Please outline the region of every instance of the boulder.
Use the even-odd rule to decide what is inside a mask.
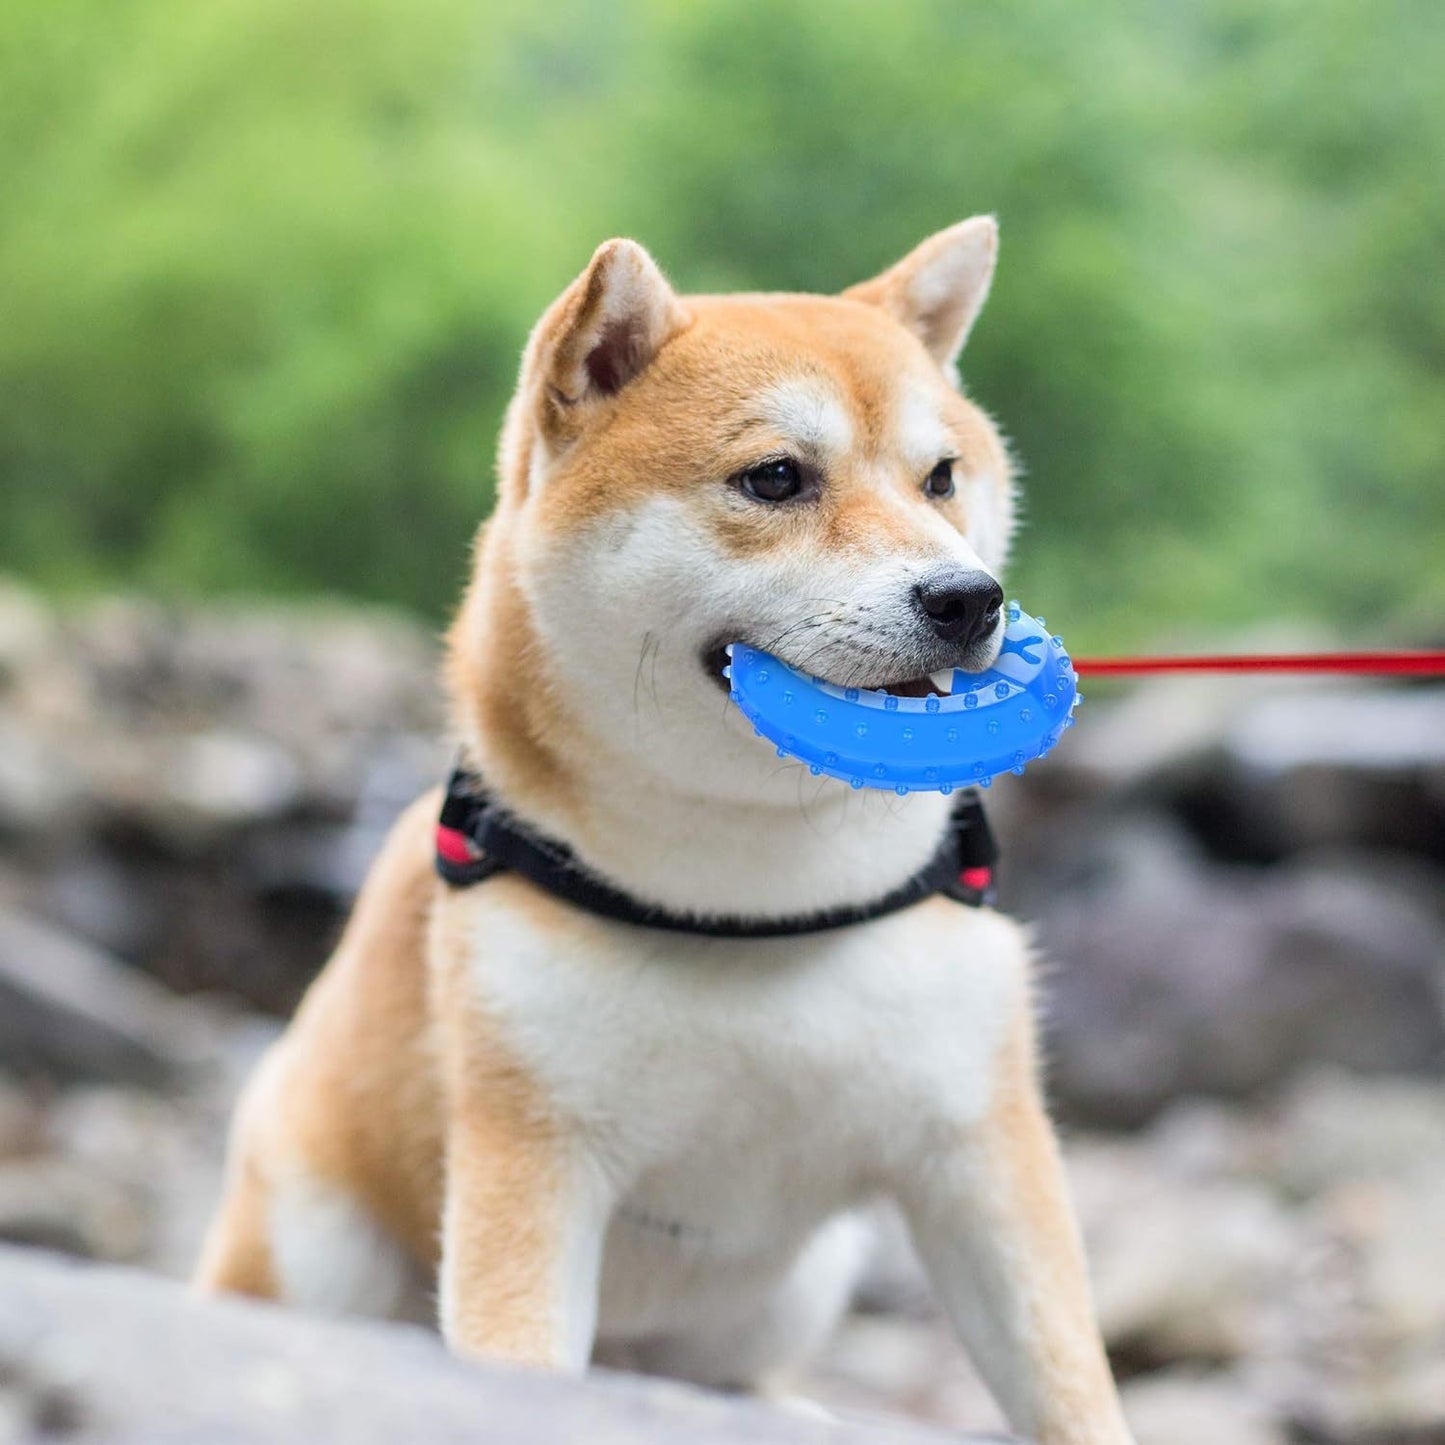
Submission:
[[[1292,1198],[1308,1198],[1363,1178],[1410,1183],[1435,1174],[1445,1183],[1445,1092],[1436,1081],[1393,1077],[1364,1078],[1341,1070],[1316,1068],[1300,1076],[1277,1102],[1264,1129],[1269,1145],[1255,1154],[1271,1187]],[[1438,1272],[1443,1308],[1445,1304],[1445,1263]]]
[[[1127,1137],[1082,1135],[1069,1142],[1068,1160],[1107,1342],[1126,1384],[1126,1405],[1143,1445],[1149,1440],[1280,1438],[1344,1445],[1445,1440],[1445,1245],[1437,1222],[1445,1215],[1445,1104],[1436,1083],[1313,1070],[1268,1105],[1246,1113],[1210,1100],[1175,1105],[1143,1132]]]
[[[176,1285],[126,1270],[72,1265],[39,1252],[0,1249],[0,1439],[5,1445],[49,1441],[64,1435],[120,1442],[305,1442],[488,1442],[673,1442],[684,1440],[700,1445],[806,1445],[928,1442],[959,1439],[896,1421],[881,1425],[845,1424],[669,1383],[597,1373],[584,1379],[465,1363],[448,1356],[435,1336],[419,1328],[321,1319],[236,1299],[198,1299]]]
[[[1113,1352],[1139,1366],[1154,1369],[1173,1362],[1213,1363],[1236,1360],[1257,1351],[1267,1338],[1270,1307],[1289,1280],[1292,1265],[1301,1253],[1302,1233],[1293,1220],[1262,1189],[1232,1182],[1185,1183],[1156,1175],[1146,1181],[1136,1177],[1108,1209],[1094,1196],[1087,1207],[1090,1258],[1100,1325]],[[1077,1150],[1070,1160],[1074,1177],[1087,1191],[1088,1156]]]
[[[1308,1064],[1336,1064],[1359,1070],[1440,1074],[1445,1068],[1445,932],[1430,890],[1414,871],[1391,872],[1349,855],[1311,855],[1264,871],[1202,860],[1177,830],[1158,822],[1117,822],[1095,836],[1094,875],[1055,895],[1039,914],[1038,934],[1047,962],[1045,996],[1053,1088],[1066,1114],[1093,1124],[1137,1126],[1181,1094],[1239,1096],[1278,1085]]]
[[[954,1429],[1002,1431],[1007,1429],[1001,1413],[960,1345],[939,1318],[927,1319],[874,1314],[854,1314],[847,1317],[800,1387],[803,1396],[839,1413],[868,1412],[876,1417],[882,1409],[906,1413],[912,1418]]]
[[[288,1012],[323,959],[385,830],[404,805],[445,774],[436,643],[421,626],[379,610],[272,606],[168,608],[136,600],[109,599],[62,613],[20,589],[0,587],[0,902],[22,898],[28,911],[148,971],[181,992],[223,989],[275,1013]]]
[[[1293,1437],[1226,1376],[1177,1369],[1128,1383],[1121,1392],[1126,1415],[1139,1445],[1287,1445]]]
[[[1146,682],[1108,700],[1091,698],[1066,746],[1028,779],[1025,791],[1080,799],[1105,794],[1184,819],[1212,852],[1223,858],[1274,861],[1313,847],[1363,845],[1420,851],[1441,860],[1445,853],[1445,685],[1393,686],[1370,682],[1182,676]]]
[[[0,911],[0,1065],[16,1073],[38,1073],[65,1080],[100,1079],[153,1086],[174,1083],[195,1058],[179,1005],[162,988],[95,949],[47,925],[15,911]]]

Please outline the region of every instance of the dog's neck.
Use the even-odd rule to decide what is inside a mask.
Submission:
[[[606,782],[594,781],[587,790],[588,809],[568,841],[586,864],[634,896],[676,911],[712,915],[782,917],[867,902],[890,892],[927,863],[937,846],[947,821],[947,801],[932,794],[906,800],[877,794],[857,795],[830,779],[816,798],[763,805],[702,799],[654,788],[615,775]],[[785,791],[796,791],[790,778]]]
[[[763,743],[746,739],[747,758],[768,782],[763,788],[693,790],[669,784],[638,755],[598,734],[586,712],[586,689],[568,690],[546,674],[545,651],[538,643],[519,595],[502,568],[481,568],[452,632],[449,670],[462,743],[496,798],[529,826],[568,845],[587,867],[640,900],[676,911],[707,915],[788,916],[869,901],[898,886],[929,861],[946,827],[950,802],[937,794],[897,795],[853,790],[833,780],[810,778],[800,764],[779,765]]]

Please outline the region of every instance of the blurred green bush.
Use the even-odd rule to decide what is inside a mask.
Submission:
[[[1445,186],[1445,12],[1436,0],[1215,0],[894,4],[637,0],[539,7],[457,0],[7,0],[0,40],[0,563],[60,589],[118,582],[164,590],[326,590],[389,599],[439,615],[456,594],[473,525],[489,502],[493,440],[527,326],[607,234],[638,235],[684,288],[836,288],[876,271],[930,230],[979,209],[1002,216],[1005,256],[993,300],[964,362],[970,388],[1010,429],[1030,475],[1016,589],[1091,644],[1163,629],[1206,630],[1277,614],[1325,617],[1349,631],[1424,631],[1445,612]]]

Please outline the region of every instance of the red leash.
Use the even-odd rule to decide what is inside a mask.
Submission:
[[[1445,651],[1423,650],[1284,654],[1233,654],[1189,656],[1073,658],[1073,664],[1078,673],[1098,676],[1193,672],[1232,673],[1311,673],[1381,675],[1445,676]]]

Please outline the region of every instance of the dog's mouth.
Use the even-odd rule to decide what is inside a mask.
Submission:
[[[931,695],[946,696],[952,692],[955,669],[950,667],[931,674],[884,684],[878,689],[899,697],[923,698]]]
[[[822,680],[837,685],[885,692],[894,696],[920,699],[930,696],[947,696],[952,693],[956,671],[972,672],[981,671],[991,664],[987,661],[970,659],[932,672],[894,680],[851,677],[841,680],[823,676]],[[724,691],[728,691],[728,682],[722,672],[728,661],[727,644],[719,644],[703,653],[702,663],[710,678]]]

